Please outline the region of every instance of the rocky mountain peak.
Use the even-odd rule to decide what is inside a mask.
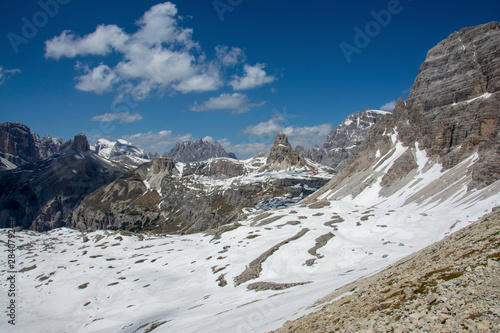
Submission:
[[[33,133],[34,138],[35,142],[39,149],[39,153],[41,158],[46,158],[51,156],[59,152],[60,148],[64,143],[63,139],[61,137],[55,138],[53,138],[49,135],[45,135],[41,140],[37,134]]]
[[[315,147],[311,150],[300,146],[296,148],[302,155],[314,161],[333,168],[338,171],[345,167],[350,157],[356,153],[364,141],[369,129],[375,124],[383,120],[390,112],[378,110],[373,110],[367,107],[364,112],[357,111],[350,115],[337,127],[329,133],[324,143],[321,147]],[[404,105],[402,98],[398,103]]]
[[[500,24],[495,22],[474,27],[466,28],[452,34],[429,51],[405,103],[399,100],[393,113],[372,127],[358,152],[344,169],[328,184],[314,195],[320,196],[328,190],[335,194],[329,197],[334,200],[349,195],[354,197],[376,181],[382,186],[379,195],[386,197],[410,185],[417,173],[424,174],[432,164],[448,177],[441,182],[451,184],[459,184],[468,190],[480,190],[500,180],[500,58],[499,54],[500,36]],[[421,189],[419,200],[436,194],[436,188],[431,185]],[[438,187],[439,200],[446,200],[456,194],[456,188],[446,192]],[[392,161],[385,171],[377,175],[377,165],[390,157]],[[371,173],[370,183],[362,180]],[[407,199],[410,203],[416,196]]]
[[[30,129],[27,125],[17,122],[5,122],[0,125],[0,157],[1,159],[11,163],[11,165],[18,166],[25,164],[34,162],[40,159],[39,150]],[[6,164],[0,162],[0,169],[4,169],[1,167]]]
[[[276,135],[273,146],[274,147],[280,146],[280,145],[292,148],[291,144],[290,144],[288,139],[286,135],[281,133]]]
[[[293,149],[285,134],[277,134],[274,142],[273,146],[268,153],[267,161],[265,166],[263,166],[262,170],[285,170],[299,168],[304,168],[309,169],[313,168],[306,160],[297,150]]]
[[[219,157],[236,158],[234,154],[226,152],[222,146],[217,141],[213,143],[202,139],[198,139],[194,141],[189,140],[182,143],[177,143],[166,155],[172,158],[177,161],[185,163],[203,161],[213,158]]]
[[[86,136],[84,133],[80,133],[76,135],[75,136],[72,145],[72,147],[80,151],[90,151],[90,146]]]
[[[482,187],[500,179],[500,171],[497,164],[500,159],[500,103],[499,99],[500,83],[500,59],[499,55],[500,35],[500,25],[497,21],[478,26],[466,28],[454,33],[431,49],[421,67],[404,107],[400,106],[399,110],[390,120],[389,126],[397,129],[398,139],[408,146],[412,146],[417,142],[420,149],[425,149],[428,155],[437,159],[447,169],[456,165],[469,156],[477,152],[479,156],[479,162],[475,164],[470,187]]]

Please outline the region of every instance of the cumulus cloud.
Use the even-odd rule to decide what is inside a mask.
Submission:
[[[194,105],[190,106],[190,110],[195,112],[215,110],[232,110],[233,113],[239,114],[248,112],[251,108],[261,106],[265,104],[265,100],[259,103],[250,103],[247,95],[238,93],[228,94],[223,92],[220,96],[216,97],[212,97],[208,100],[200,104],[195,103]]]
[[[76,88],[83,91],[89,91],[94,92],[98,94],[111,90],[113,85],[118,79],[116,73],[110,68],[107,65],[101,64],[93,69],[89,69],[88,66],[84,66],[84,70],[85,74],[81,75],[77,80]]]
[[[396,105],[396,100],[395,100],[388,102],[379,107],[380,110],[392,112],[394,108]]]
[[[192,76],[189,78],[175,85],[174,88],[179,91],[183,93],[212,91],[218,89],[223,84],[221,79],[217,70],[211,69],[204,73],[197,75]]]
[[[138,29],[132,33],[128,33],[116,25],[98,25],[95,31],[81,37],[71,31],[67,30],[45,42],[45,57],[50,59],[71,58],[87,56],[106,56],[112,53],[121,57],[114,65],[102,63],[93,68],[86,67],[84,73],[76,78],[76,89],[99,94],[110,91],[116,91],[118,96],[128,94],[138,100],[149,98],[154,92],[161,96],[168,92],[172,93],[179,92],[184,93],[214,91],[226,84],[222,76],[228,69],[244,62],[245,56],[242,49],[236,47],[216,46],[216,59],[208,61],[198,42],[192,39],[193,30],[181,26],[182,17],[178,15],[177,7],[169,1],[152,6],[136,23]],[[275,77],[266,75],[263,65],[258,64],[254,66],[244,65],[245,76],[241,77],[234,77],[230,83],[236,90],[249,89],[274,81]]]
[[[19,69],[4,69],[3,66],[0,66],[0,85],[3,85],[6,79],[7,79],[11,76],[17,74],[21,72]]]
[[[62,57],[67,57],[72,58],[78,55],[106,55],[115,50],[123,50],[126,42],[129,40],[129,37],[122,29],[115,25],[99,25],[93,33],[88,34],[83,37],[79,37],[69,30],[65,30],[59,35],[46,42],[45,57],[48,58],[58,59]]]
[[[156,152],[162,154],[170,150],[176,142],[183,142],[192,139],[192,135],[188,133],[184,134],[175,134],[170,130],[161,130],[163,131],[156,132],[150,131],[146,133],[139,133],[131,135],[126,135],[121,138],[127,141],[129,141],[145,150],[149,152]]]
[[[244,68],[245,73],[243,77],[234,76],[232,81],[228,82],[233,88],[235,90],[242,90],[253,89],[261,86],[265,84],[270,83],[276,80],[275,76],[269,76],[264,70],[265,65],[261,64],[256,64],[255,66],[251,66],[245,63]]]
[[[108,122],[113,121],[119,120],[119,123],[131,123],[136,122],[142,120],[142,117],[140,113],[136,112],[132,113],[126,112],[119,112],[115,113],[106,113],[101,115],[97,115],[91,118],[90,121]]]

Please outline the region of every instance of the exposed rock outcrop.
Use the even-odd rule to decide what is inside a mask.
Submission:
[[[202,139],[199,139],[194,141],[189,140],[182,143],[177,143],[166,155],[179,162],[187,163],[192,162],[204,161],[213,158],[223,157],[230,158],[237,158],[233,153],[227,153],[221,145],[217,142],[209,142]]]
[[[41,159],[47,158],[58,153],[61,147],[64,143],[63,139],[59,137],[60,138],[53,138],[49,135],[45,135],[42,139],[39,139],[39,136],[37,134],[33,134],[35,139],[35,142],[39,150],[39,154]]]
[[[16,122],[5,122],[0,125],[0,171],[17,167],[29,163],[33,163],[58,153],[63,143],[63,138],[53,138],[48,135],[44,136],[41,140],[36,133],[32,133],[29,127],[24,124]]]
[[[23,124],[15,122],[5,122],[0,125],[0,157],[3,158],[17,166],[38,161],[40,157],[39,151],[29,127]]]
[[[333,168],[338,171],[342,169],[347,165],[349,158],[357,152],[361,146],[371,126],[383,120],[391,112],[367,109],[363,112],[358,111],[350,115],[337,127],[329,133],[324,143],[321,147],[317,145],[310,150],[300,146],[295,149],[304,156],[316,162]]]
[[[59,227],[69,226],[73,210],[86,196],[102,186],[111,182],[123,174],[123,171],[108,163],[88,150],[89,146],[85,135],[77,135],[74,140],[63,148],[59,154],[53,155],[51,159],[47,159],[24,165],[16,169],[0,173],[0,227],[6,227],[8,218],[14,217],[18,226],[31,230],[44,231]]]
[[[381,185],[380,195],[389,195],[415,180],[413,176],[417,169],[416,163],[418,154],[429,157],[429,165],[420,167],[421,173],[429,169],[432,163],[439,163],[445,171],[455,167],[468,158],[472,158],[470,167],[461,168],[450,181],[460,181],[471,190],[484,188],[500,179],[500,48],[500,23],[493,22],[475,27],[466,28],[454,33],[429,51],[416,79],[406,103],[400,98],[393,113],[371,128],[360,150],[343,170],[328,184],[308,200],[313,200],[326,192],[333,193],[330,199],[336,199],[351,195],[355,197],[358,193],[376,183]],[[435,193],[439,187],[435,186],[421,191],[420,195],[424,196],[428,193]],[[385,160],[392,165],[387,170],[380,166],[386,166]],[[449,191],[442,199],[450,198],[453,193]],[[383,181],[379,183],[379,177],[383,177]]]
[[[261,168],[262,171],[267,170],[267,171],[278,170],[300,169],[303,168],[310,170],[316,168],[295,150],[292,147],[288,140],[287,136],[284,134],[277,134],[272,148],[267,154],[266,165]]]

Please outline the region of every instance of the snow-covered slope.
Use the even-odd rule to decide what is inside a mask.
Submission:
[[[142,164],[150,161],[145,151],[134,145],[132,143],[122,139],[118,139],[115,143],[104,138],[100,138],[96,143],[93,149],[98,155],[105,158],[115,162],[119,162],[129,166],[136,167]]]
[[[424,154],[419,154],[420,180],[381,200],[376,183],[360,192],[355,201],[348,197],[338,200],[324,200],[336,193],[326,193],[316,202],[246,216],[237,223],[215,234],[127,236],[115,232],[99,231],[87,234],[67,229],[57,229],[47,233],[19,232],[17,240],[18,269],[25,268],[18,276],[20,318],[16,330],[30,331],[91,332],[145,332],[157,324],[156,332],[262,332],[279,327],[287,320],[296,318],[315,309],[308,307],[318,299],[339,287],[360,277],[373,273],[467,225],[500,204],[499,181],[481,190],[467,193],[460,189],[466,184],[466,177],[447,182],[474,163],[474,156],[446,172],[440,172],[440,165],[430,165]],[[427,187],[435,188],[437,184],[441,187],[425,200],[412,200],[405,205],[401,204]],[[379,165],[379,170],[392,167],[394,157]],[[16,331],[2,320],[0,330],[7,332]],[[5,269],[2,273],[2,287],[6,288]],[[5,242],[7,234],[4,229],[0,235]],[[442,196],[453,190],[454,196]],[[7,267],[4,256],[1,267]]]

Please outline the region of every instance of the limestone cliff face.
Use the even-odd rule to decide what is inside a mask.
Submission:
[[[0,171],[17,167],[29,163],[33,163],[58,153],[63,143],[63,138],[53,138],[47,135],[40,139],[36,133],[32,133],[30,129],[27,125],[16,122],[5,122],[0,125]],[[6,161],[11,163],[8,167]]]
[[[39,149],[36,144],[29,127],[20,123],[5,122],[5,123],[0,124],[0,157],[4,158],[15,165],[18,166],[25,164],[34,162],[40,159]]]
[[[463,29],[454,33],[429,51],[416,79],[406,103],[400,98],[393,113],[371,128],[360,150],[345,169],[340,172],[321,192],[334,190],[344,186],[355,195],[375,182],[377,166],[391,159],[395,153],[396,142],[402,143],[406,151],[395,160],[391,167],[379,176],[383,177],[381,193],[392,186],[392,192],[411,181],[417,166],[415,162],[417,153],[423,150],[433,162],[442,164],[444,171],[456,166],[462,161],[476,153],[478,157],[471,168],[463,171],[470,178],[467,184],[469,189],[485,187],[500,179],[500,30],[499,23],[493,22],[487,24]],[[322,195],[319,193],[309,199]],[[362,181],[367,178],[371,181]]]

